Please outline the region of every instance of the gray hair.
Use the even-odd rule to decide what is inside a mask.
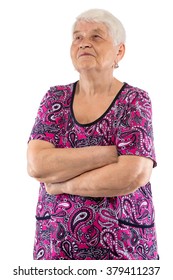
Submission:
[[[109,34],[113,38],[115,45],[119,45],[121,43],[125,43],[126,37],[126,33],[124,28],[122,24],[119,19],[117,19],[114,15],[107,11],[102,9],[91,9],[82,13],[76,17],[76,20],[73,26],[73,28],[72,30],[73,32],[78,21],[96,22],[105,24],[107,26]]]

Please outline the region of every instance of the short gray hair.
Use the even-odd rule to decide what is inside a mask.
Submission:
[[[126,37],[126,33],[124,27],[120,21],[120,20],[115,17],[114,15],[107,11],[102,9],[91,9],[82,13],[76,17],[76,20],[73,26],[72,32],[73,31],[74,31],[76,24],[79,21],[96,22],[105,24],[107,26],[109,34],[111,35],[114,41],[115,45],[119,45],[121,43],[125,43]]]

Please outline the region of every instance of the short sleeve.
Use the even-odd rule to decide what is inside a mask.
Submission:
[[[124,114],[121,119],[117,131],[116,146],[119,155],[133,155],[146,157],[152,159],[154,163],[153,166],[156,167],[156,158],[154,145],[154,141],[152,121],[152,105],[148,93],[144,91],[137,88],[129,93],[124,101],[126,106],[124,107],[126,108]]]
[[[28,142],[35,139],[48,141],[56,146],[56,139],[59,129],[59,127],[56,122],[55,116],[55,112],[57,109],[57,101],[55,95],[50,89],[45,95],[42,100],[39,107],[33,128],[32,128],[30,136]]]

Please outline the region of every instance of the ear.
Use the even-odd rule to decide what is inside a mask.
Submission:
[[[116,57],[115,62],[118,63],[123,57],[125,53],[125,45],[122,43],[116,46]]]

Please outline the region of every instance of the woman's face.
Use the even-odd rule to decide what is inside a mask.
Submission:
[[[84,71],[92,70],[101,71],[108,70],[112,71],[115,64],[117,57],[117,52],[119,48],[118,46],[115,46],[112,37],[109,35],[107,27],[102,23],[90,22],[82,21],[78,21],[75,27],[73,34],[73,39],[71,47],[71,56],[73,64],[77,71],[81,73]]]

